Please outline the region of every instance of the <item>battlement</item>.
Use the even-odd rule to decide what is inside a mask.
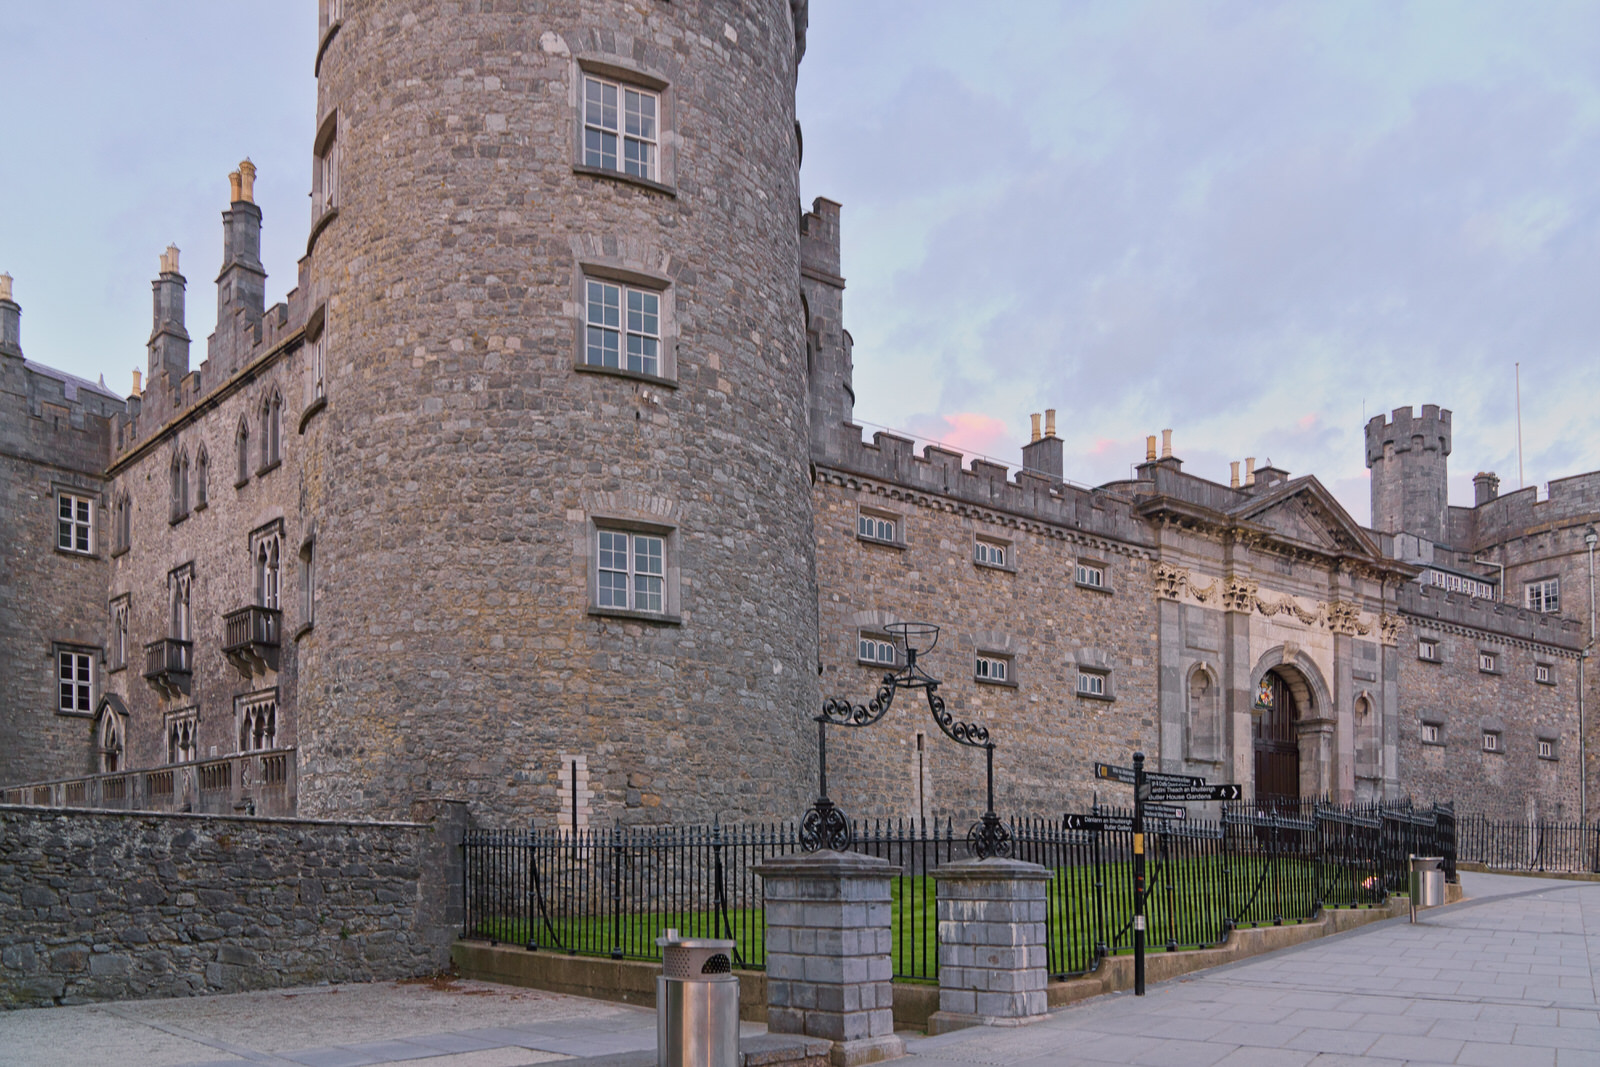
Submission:
[[[1141,548],[1154,548],[1148,527],[1135,513],[1131,498],[1105,488],[1087,489],[1023,469],[1011,479],[1008,467],[983,458],[974,458],[963,468],[964,454],[930,443],[917,456],[912,439],[884,431],[875,432],[870,443],[862,439],[862,427],[849,424],[835,440],[835,447],[816,456],[817,466],[834,468],[841,472],[943,497],[980,508],[991,508],[1016,517],[1122,541]]]
[[[1576,523],[1592,523],[1600,519],[1600,472],[1588,472],[1548,482],[1548,499],[1538,500],[1535,486],[1500,495],[1473,508],[1452,508],[1452,518],[1460,517],[1467,525],[1474,551],[1483,551],[1491,546],[1530,532],[1542,531]]]
[[[109,460],[112,422],[123,414],[126,402],[103,386],[20,357],[0,356],[0,453],[99,475]]]
[[[843,289],[844,280],[840,275],[841,263],[840,240],[840,203],[818,196],[814,201],[812,210],[802,215],[800,223],[800,244],[802,273],[818,281],[822,281]]]
[[[1577,620],[1558,615],[1534,612],[1510,603],[1476,598],[1410,582],[1400,585],[1397,597],[1398,610],[1415,625],[1439,624],[1474,629],[1510,639],[1526,641],[1577,653],[1585,643],[1585,624]]]
[[[1438,452],[1447,457],[1451,450],[1451,411],[1432,404],[1424,404],[1420,416],[1416,415],[1411,407],[1396,408],[1387,419],[1383,415],[1374,416],[1365,426],[1366,462],[1368,468],[1385,456],[1385,446],[1392,446],[1395,452],[1404,452],[1416,449]]]

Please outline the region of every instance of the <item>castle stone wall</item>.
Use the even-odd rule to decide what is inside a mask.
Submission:
[[[361,823],[76,811],[0,806],[0,1008],[271,988],[328,981],[369,981],[432,973],[448,964],[450,944],[459,931],[461,806],[445,804],[419,811],[425,822]]]
[[[456,9],[378,0],[351,6],[320,57],[318,129],[336,129],[341,171],[338,217],[320,219],[310,256],[311,301],[326,304],[330,396],[307,463],[307,509],[318,523],[326,626],[300,662],[300,802],[304,812],[393,812],[413,795],[453,789],[506,820],[566,811],[571,763],[581,761],[579,822],[767,817],[799,810],[816,696],[816,609],[807,450],[806,365],[799,291],[798,154],[793,108],[798,45],[790,5],[779,1],[633,5],[571,1]],[[580,163],[578,104],[585,72],[659,92],[663,117],[659,181],[596,173]],[[580,370],[586,276],[645,286],[661,293],[663,365],[657,377]],[[592,560],[600,528],[655,532],[667,538],[668,611],[652,614],[598,611]]]

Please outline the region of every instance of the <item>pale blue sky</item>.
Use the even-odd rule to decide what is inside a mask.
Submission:
[[[843,201],[847,324],[855,337],[860,418],[965,443],[1014,462],[1032,410],[1059,408],[1070,479],[1091,483],[1126,475],[1147,434],[1171,426],[1190,470],[1226,479],[1228,460],[1250,455],[1323,478],[1360,520],[1367,516],[1361,418],[1403,404],[1440,403],[1456,411],[1453,501],[1470,503],[1472,472],[1487,467],[1517,486],[1512,364],[1521,360],[1527,482],[1600,467],[1600,298],[1600,3],[1003,3],[813,0],[809,51],[801,71],[800,116],[805,132],[804,194]],[[168,240],[181,246],[190,287],[190,331],[201,344],[212,323],[227,172],[246,154],[258,165],[270,300],[290,287],[309,219],[314,0],[176,0],[136,4],[0,1],[8,121],[0,164],[0,268],[16,275],[27,355],[126,391],[149,330],[149,281]]]

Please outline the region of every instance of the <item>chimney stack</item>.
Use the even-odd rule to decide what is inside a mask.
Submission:
[[[253,195],[253,184],[257,169],[251,160],[247,157],[239,166],[240,189],[239,194],[235,199],[254,204]]]
[[[1060,482],[1064,475],[1064,444],[1054,435],[1054,409],[1047,409],[1045,414],[1046,428],[1042,436],[1040,427],[1041,415],[1032,414],[1032,439],[1023,449],[1023,470]]]
[[[21,357],[22,353],[20,345],[20,307],[15,301],[13,295],[13,277],[7,273],[0,273],[0,353]]]
[[[1244,487],[1253,487],[1255,484],[1255,457],[1247,457],[1245,460],[1245,470]]]
[[[185,327],[186,307],[186,280],[178,270],[179,250],[171,244],[160,257],[160,272],[153,284],[153,303],[152,332],[147,343],[149,380],[154,384],[162,371],[168,376],[169,384],[174,385],[189,373],[190,337]]]
[[[1476,474],[1473,480],[1475,495],[1475,507],[1483,505],[1498,498],[1499,479],[1494,472],[1481,472]]]
[[[246,319],[252,325],[260,321],[264,313],[266,271],[260,260],[261,209],[253,202],[253,181],[256,171],[254,165],[247,159],[240,164],[239,169],[229,175],[232,199],[229,209],[223,212],[224,247],[222,268],[217,278],[218,294],[218,334],[225,333],[236,312],[243,311]]]
[[[1162,441],[1161,458],[1165,459],[1172,458],[1172,439],[1173,429],[1164,429],[1162,432]]]
[[[1154,462],[1157,458],[1157,437],[1154,435],[1148,435],[1146,441],[1146,462]]]
[[[1240,461],[1231,461],[1230,487],[1234,489],[1240,488]]]
[[[132,372],[132,387],[131,396],[137,398],[141,396],[141,373],[139,369],[135,368]]]

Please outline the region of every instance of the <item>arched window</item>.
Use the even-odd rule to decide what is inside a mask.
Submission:
[[[263,403],[262,410],[261,468],[263,472],[280,462],[281,454],[282,398],[275,388]]]
[[[197,452],[195,467],[194,506],[196,510],[206,508],[208,501],[208,476],[209,460],[207,451],[202,444]]]
[[[1219,688],[1215,677],[1208,667],[1202,664],[1194,667],[1189,676],[1187,695],[1186,757],[1191,760],[1214,761],[1222,759],[1222,726],[1219,713]]]
[[[241,486],[247,482],[249,477],[249,431],[247,420],[241,416],[236,435],[237,457],[237,469],[236,484]]]
[[[256,547],[256,583],[259,606],[277,610],[280,605],[280,539],[275,536],[263,538]]]
[[[171,520],[175,522],[182,519],[188,515],[188,474],[189,466],[186,453],[180,450],[174,454],[171,464]]]
[[[107,701],[102,703],[99,722],[96,731],[96,746],[101,773],[115,773],[125,768],[125,728],[123,719]]]
[[[172,584],[171,617],[171,637],[180,641],[191,641],[190,578],[187,574],[174,574]]]

